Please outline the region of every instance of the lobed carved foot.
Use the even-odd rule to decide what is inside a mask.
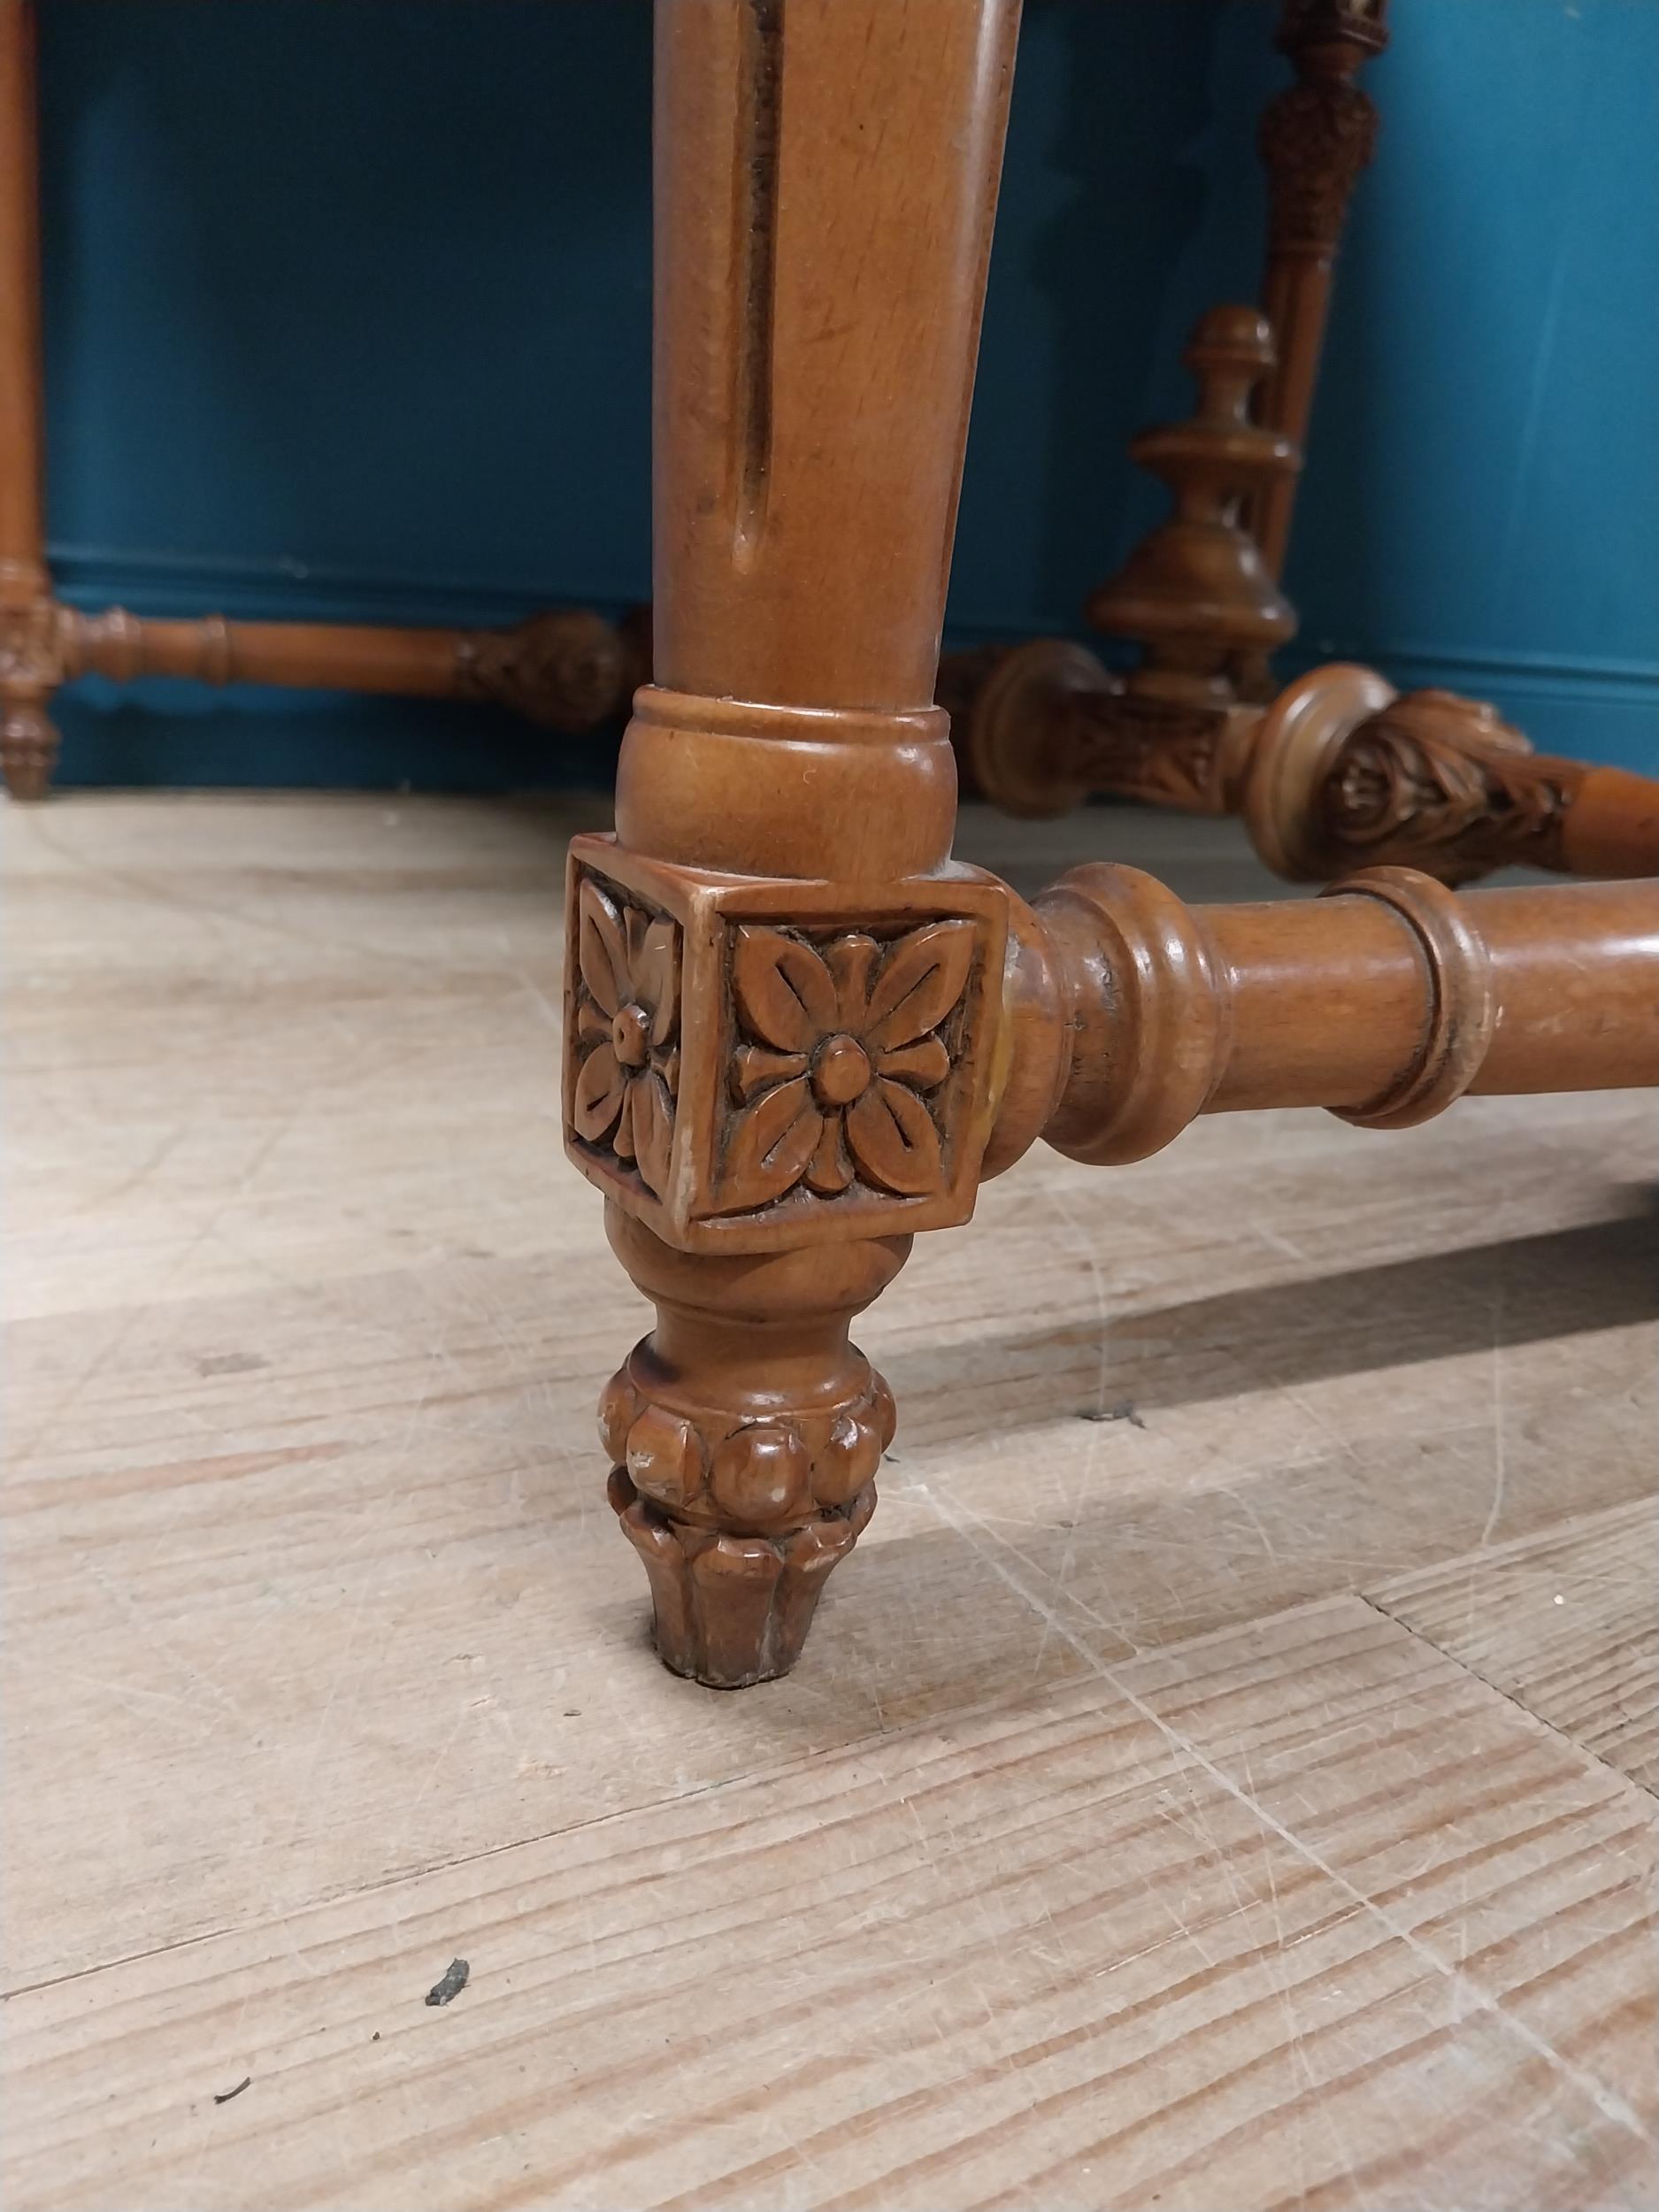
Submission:
[[[613,1202],[607,1211],[612,1248],[657,1310],[657,1324],[605,1388],[599,1408],[600,1435],[611,1464],[609,1499],[646,1566],[653,1599],[657,1648],[669,1668],[713,1687],[737,1687],[784,1675],[797,1659],[828,1573],[855,1544],[876,1505],[875,1473],[897,1424],[892,1393],[847,1336],[851,1319],[890,1282],[910,1253],[909,1237],[862,1240],[832,1250],[716,1256],[676,1250]]]
[[[828,1573],[852,1548],[876,1508],[875,1481],[866,1481],[841,1505],[782,1532],[741,1533],[677,1520],[652,1498],[641,1494],[625,1468],[618,1465],[609,1478],[608,1498],[646,1567],[653,1600],[655,1643],[669,1669],[712,1687],[739,1688],[786,1675],[799,1658]],[[774,1439],[757,1440],[762,1466],[778,1453]]]
[[[43,698],[8,696],[0,710],[0,770],[7,791],[14,800],[35,803],[44,799],[49,792],[58,749],[58,732],[45,709]]]
[[[616,1467],[626,1470],[635,1489],[682,1521],[757,1534],[801,1527],[810,1514],[841,1515],[868,1489],[897,1424],[893,1398],[883,1379],[854,1353],[869,1381],[856,1399],[826,1409],[806,1406],[767,1418],[738,1417],[698,1401],[662,1368],[648,1337],[609,1384],[599,1406],[601,1437]]]
[[[0,598],[0,767],[7,791],[15,800],[39,801],[47,795],[58,748],[58,735],[46,704],[65,675],[58,640],[58,611],[48,597],[33,597],[8,604]],[[19,581],[14,571],[0,562],[0,594],[9,590]],[[44,579],[32,570],[24,584],[43,589]]]

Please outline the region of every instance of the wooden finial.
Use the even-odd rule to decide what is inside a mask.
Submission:
[[[1223,710],[1234,702],[1230,667],[1238,655],[1270,649],[1294,634],[1295,618],[1238,518],[1241,499],[1263,486],[1293,477],[1301,464],[1293,442],[1250,420],[1250,396],[1274,364],[1271,334],[1265,319],[1251,307],[1223,305],[1203,317],[1183,357],[1199,385],[1199,404],[1189,420],[1146,431],[1131,442],[1133,458],[1171,487],[1175,511],[1136,548],[1118,574],[1093,595],[1087,611],[1094,627],[1141,642],[1145,659],[1126,687],[1141,696]]]
[[[1255,717],[1240,707],[1234,672],[1294,633],[1294,618],[1238,518],[1249,492],[1294,474],[1300,463],[1292,442],[1251,420],[1250,396],[1274,361],[1270,327],[1254,308],[1224,305],[1203,317],[1183,357],[1198,386],[1198,406],[1188,421],[1144,431],[1131,442],[1133,457],[1171,487],[1175,511],[1141,541],[1116,576],[1093,594],[1087,612],[1094,627],[1141,643],[1141,663],[1121,678],[1075,641],[1041,639],[998,657],[987,674],[979,671],[958,731],[979,790],[1006,811],[1033,817],[1059,814],[1100,789],[1202,812],[1227,810]]]

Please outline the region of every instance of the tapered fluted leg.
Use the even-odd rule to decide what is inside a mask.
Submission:
[[[797,1655],[826,1577],[868,1520],[895,1409],[848,1329],[903,1263],[913,1231],[966,1219],[989,1126],[1005,910],[1000,887],[949,867],[956,780],[944,715],[933,704],[941,622],[1013,55],[1018,0],[659,0],[657,11],[654,685],[640,692],[619,766],[616,838],[577,840],[572,856],[566,1120],[572,1157],[606,1192],[612,1244],[658,1317],[606,1391],[600,1413],[615,1505],[649,1571],[663,1659],[702,1681],[731,1687],[784,1673]]]

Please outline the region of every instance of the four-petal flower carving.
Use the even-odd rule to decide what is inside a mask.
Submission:
[[[742,1036],[730,1067],[732,1088],[742,1108],[730,1125],[724,1158],[723,1193],[727,1203],[749,1209],[772,1202],[800,1183],[829,1198],[859,1179],[887,1193],[910,1197],[936,1191],[944,1173],[939,1130],[926,1100],[950,1074],[951,1056],[939,1032],[963,996],[972,967],[975,933],[970,920],[938,920],[884,945],[867,933],[849,933],[820,945],[767,926],[740,926],[733,939],[732,983]]]
[[[576,1016],[578,1066],[572,1116],[579,1136],[592,1145],[606,1144],[623,1163],[631,1162],[648,1188],[660,1197],[666,1187],[678,1083],[678,1035],[680,996],[679,929],[672,920],[610,899],[589,877],[580,887],[578,958],[581,985]]]

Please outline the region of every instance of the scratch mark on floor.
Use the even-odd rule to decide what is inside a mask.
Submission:
[[[1483,1551],[1492,1541],[1503,1509],[1506,1479],[1503,1382],[1504,1286],[1501,1281],[1494,1294],[1493,1312],[1493,1341],[1491,1356],[1492,1428],[1494,1463],[1494,1483],[1490,1509],[1479,1542]]]
[[[948,1525],[972,1548],[993,1573],[1022,1599],[1073,1654],[1159,1734],[1183,1762],[1194,1763],[1217,1787],[1356,1903],[1372,1914],[1412,1955],[1445,1981],[1462,2001],[1486,2015],[1586,2096],[1603,2116],[1645,2144],[1651,2139],[1640,2118],[1621,2095],[1559,2051],[1526,2022],[1504,2007],[1460,1967],[1444,1959],[1408,1924],[1356,1886],[1254,1798],[1196,1745],[1148,1703],[1061,1617],[1057,1610],[995,1555],[999,1541],[971,1509],[919,1483],[917,1490]]]

